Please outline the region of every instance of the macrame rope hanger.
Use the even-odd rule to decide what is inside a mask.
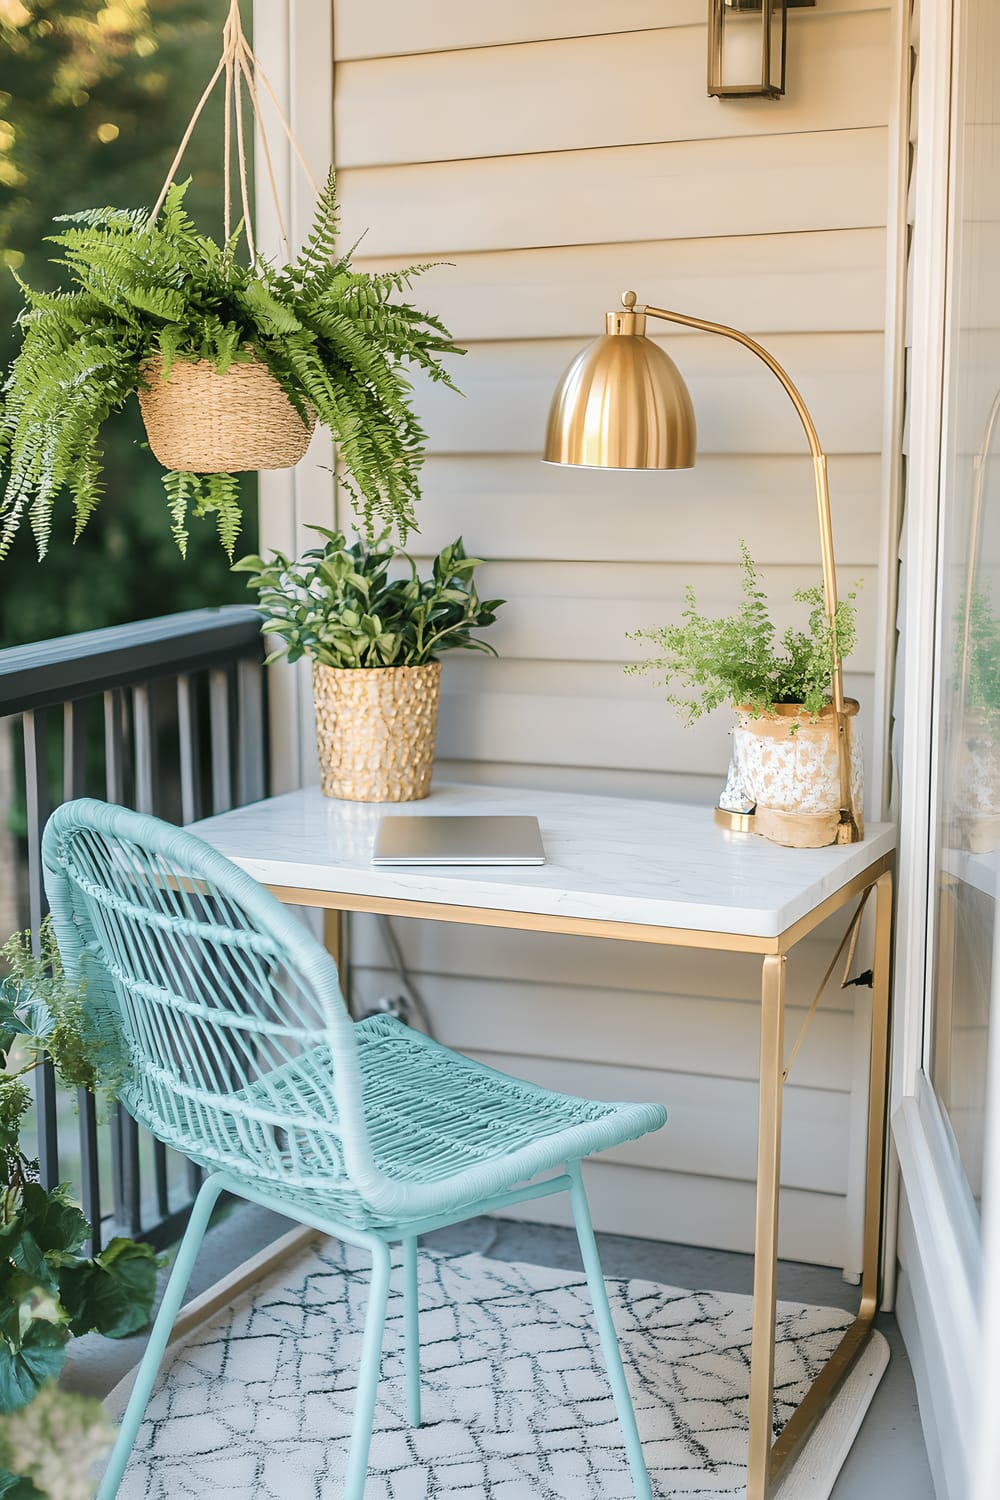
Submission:
[[[238,0],[229,0],[229,11],[223,30],[223,48],[221,57],[188,123],[150,216],[150,224],[157,218],[198,121],[213,90],[221,77],[225,79],[224,149],[224,238],[227,243],[232,235],[231,211],[233,144],[233,125],[235,121],[235,152],[245,231],[251,262],[257,257],[251,214],[244,128],[242,89],[245,84],[262,149],[286,260],[291,260],[291,251],[259,99],[257,81],[263,84],[288,139],[314,192],[318,195],[319,188],[274,91],[245,37]]]

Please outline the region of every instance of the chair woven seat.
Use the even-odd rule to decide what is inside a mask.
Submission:
[[[374,1016],[354,1025],[362,1087],[362,1108],[376,1167],[394,1182],[419,1188],[438,1184],[449,1206],[480,1200],[546,1170],[656,1129],[663,1122],[664,1110],[654,1105],[597,1102],[555,1092],[499,1072],[440,1045],[389,1016]],[[328,1045],[321,1044],[242,1092],[242,1097],[273,1110],[287,1090],[288,1098],[321,1100],[330,1093],[333,1065]],[[309,1174],[292,1190],[276,1183],[273,1196],[302,1204],[304,1192],[316,1208],[335,1209],[353,1222],[373,1227],[390,1219],[367,1208],[354,1192],[332,1191],[322,1180],[323,1161],[317,1161],[316,1180]],[[424,1207],[415,1214],[394,1212],[392,1222],[427,1211]]]

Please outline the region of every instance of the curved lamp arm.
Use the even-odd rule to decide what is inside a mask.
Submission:
[[[734,328],[684,314],[647,305],[643,310],[647,316],[717,334],[735,341],[751,351],[767,366],[785,389],[801,421],[813,461],[822,564],[824,595],[831,636],[833,659],[831,691],[838,732],[841,833],[837,842],[854,842],[860,837],[853,811],[850,758],[848,750],[842,667],[836,633],[837,590],[826,455],[822,450],[813,420],[800,393],[784,369],[766,349],[746,334]]]

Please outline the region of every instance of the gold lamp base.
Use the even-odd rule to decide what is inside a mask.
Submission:
[[[737,833],[755,833],[755,816],[754,812],[744,813],[731,811],[718,806],[714,809],[714,818],[716,825],[727,831]]]
[[[860,841],[863,835],[853,815],[847,809],[839,814],[806,815],[763,809],[759,816],[756,809],[752,812],[736,812],[717,806],[713,812],[716,825],[728,832],[740,834],[755,834],[787,847],[824,847],[833,844],[847,844]]]

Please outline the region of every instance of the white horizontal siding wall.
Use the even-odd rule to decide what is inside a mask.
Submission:
[[[861,639],[847,681],[864,706],[870,772],[880,773],[882,726],[876,715],[885,644],[877,609],[880,564],[890,9],[858,0],[826,0],[789,18],[789,93],[781,102],[720,102],[706,98],[704,0],[512,0],[502,8],[451,0],[334,0],[334,137],[346,244],[366,230],[358,263],[373,268],[441,260],[415,287],[414,300],[440,314],[469,353],[453,363],[466,399],[422,385],[415,396],[430,438],[416,552],[424,558],[457,534],[488,560],[481,587],[510,600],[492,634],[502,659],[452,657],[446,661],[437,773],[447,777],[685,799],[710,807],[725,773],[729,743],[722,715],[685,730],[650,682],[625,677],[629,629],[677,618],[688,581],[704,605],[722,610],[736,602],[738,538],[748,539],[783,624],[793,618],[792,589],[819,576],[811,470],[798,420],[772,377],[742,349],[693,332],[668,336],[699,413],[700,463],[689,473],[618,475],[543,467],[538,461],[548,401],[561,370],[628,286],[643,300],[738,324],[773,349],[800,385],[828,451],[842,587],[863,579]],[[397,931],[442,1039],[495,1064],[574,1092],[664,1100],[672,1115],[665,1131],[610,1156],[590,1173],[597,1223],[618,1230],[745,1250],[751,1247],[759,968],[755,960],[400,921]],[[851,1094],[856,1023],[851,990],[825,1002],[798,1061],[786,1101],[782,1252],[797,1259],[854,1264],[850,1211],[859,1184],[848,1146],[860,1101]],[[352,931],[353,976],[361,1000],[398,989],[375,923],[365,918]],[[834,934],[825,931],[793,963],[793,1034],[829,957]]]

